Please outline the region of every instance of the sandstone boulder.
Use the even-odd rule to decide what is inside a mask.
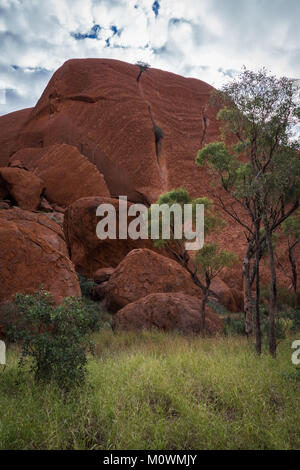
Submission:
[[[114,315],[113,322],[113,328],[117,330],[150,330],[154,328],[165,331],[179,331],[185,333],[201,333],[201,302],[199,298],[180,293],[173,293],[156,293],[148,295],[132,303],[128,304]],[[214,334],[222,331],[223,323],[221,319],[207,306],[206,315],[206,333],[210,334]]]
[[[10,165],[13,166],[17,164],[32,171],[45,182],[45,196],[49,202],[64,206],[67,206],[81,197],[90,196],[100,196],[109,197],[110,195],[103,176],[94,164],[93,164],[74,147],[66,144],[60,144],[38,149],[27,148],[16,152],[10,160]]]
[[[20,208],[28,210],[36,210],[40,203],[40,199],[44,186],[43,181],[38,176],[31,172],[18,168],[11,168],[5,167],[0,169],[0,176],[4,182],[10,195],[16,202]]]
[[[94,281],[98,284],[100,284],[109,280],[115,269],[110,267],[106,268],[103,268],[99,269],[94,273],[93,277]]]
[[[42,286],[52,293],[56,302],[60,302],[65,296],[80,296],[81,294],[77,276],[72,263],[68,257],[68,253],[62,229],[57,224],[40,214],[22,210],[17,208],[6,210],[0,210],[0,302],[10,300],[17,293],[32,293],[39,290]]]
[[[68,61],[55,72],[37,104],[30,112],[16,142],[12,146],[12,150],[29,147],[44,148],[51,145],[66,143],[76,147],[78,151],[95,164],[104,176],[112,195],[126,194],[133,202],[155,201],[163,191],[178,186],[183,186],[190,190],[197,196],[202,193],[207,184],[207,171],[197,169],[194,162],[197,151],[203,144],[217,139],[219,135],[219,124],[216,119],[216,111],[207,104],[214,87],[200,80],[185,78],[175,74],[151,68],[141,75],[138,66],[112,59],[73,59]]]
[[[29,108],[18,111],[10,113],[6,115],[0,116],[0,167],[7,166],[10,156],[17,150],[21,148],[19,141],[20,135],[33,108]]]
[[[135,249],[126,256],[117,267],[107,283],[105,296],[108,309],[113,312],[117,311],[126,305],[136,301],[141,298],[153,293],[162,293],[179,292],[201,298],[201,291],[193,282],[190,276],[177,262],[148,249]]]
[[[119,200],[110,198],[90,197],[88,198],[81,198],[69,206],[65,212],[64,229],[71,259],[76,267],[76,270],[88,278],[92,278],[97,269],[109,267],[116,267],[129,252],[136,248],[146,247],[151,248],[153,245],[151,240],[131,240],[130,238],[123,240],[118,239],[114,240],[112,239],[100,240],[96,234],[96,228],[100,218],[96,216],[96,210],[99,205],[103,203],[107,203],[111,204],[115,207],[117,218],[117,234],[118,228]],[[129,222],[133,218],[128,218]],[[132,204],[128,203],[128,207]]]
[[[239,312],[243,311],[243,293],[237,289],[229,287],[222,279],[218,278],[214,278],[211,284],[210,289],[215,293],[218,300],[228,311],[233,312]]]

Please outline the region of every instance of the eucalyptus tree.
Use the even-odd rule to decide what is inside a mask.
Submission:
[[[262,243],[267,242],[271,277],[270,303],[269,307],[270,327],[269,347],[272,355],[276,353],[275,331],[276,289],[276,275],[272,237],[274,231],[299,207],[300,171],[300,159],[297,150],[300,146],[299,140],[292,138],[294,125],[299,121],[299,107],[295,99],[295,90],[294,81],[284,77],[280,78],[270,75],[263,69],[257,73],[244,69],[234,80],[215,93],[211,103],[219,108],[217,117],[221,124],[221,131],[220,141],[208,144],[197,153],[196,163],[202,167],[207,161],[212,172],[223,189],[227,199],[218,192],[214,192],[214,197],[225,212],[242,227],[247,241],[243,264],[245,304],[245,325],[247,334],[252,335],[252,308],[251,289],[254,278],[256,278],[255,301],[256,346],[257,352],[261,353],[260,305],[260,277],[259,270],[262,253]],[[250,262],[254,257],[251,274]]]

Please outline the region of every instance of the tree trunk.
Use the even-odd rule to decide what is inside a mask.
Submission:
[[[252,304],[251,291],[250,268],[250,246],[248,245],[247,251],[243,260],[243,280],[244,302],[244,310],[245,328],[245,332],[248,339],[253,333],[253,327]]]
[[[297,269],[294,252],[294,249],[296,245],[295,244],[291,246],[289,246],[289,258],[292,270],[292,282],[294,294],[294,306],[296,309],[298,305],[297,292]]]
[[[260,281],[259,260],[259,248],[258,246],[256,253],[256,273],[255,294],[255,330],[256,350],[257,354],[261,355],[261,336],[260,315],[259,307],[260,301],[260,287],[259,283]]]
[[[206,333],[206,307],[208,296],[208,289],[206,289],[204,293],[203,291],[203,296],[201,310],[201,332],[204,337]]]
[[[265,225],[266,230],[266,234],[269,256],[269,261],[271,277],[270,295],[269,310],[269,348],[270,354],[274,357],[276,357],[276,347],[275,324],[275,315],[277,303],[277,288],[276,273],[274,257],[274,252],[272,242],[272,235],[270,231],[267,222]]]
[[[261,355],[262,341],[261,327],[260,316],[260,254],[259,235],[259,231],[260,227],[259,224],[256,228],[256,233],[255,235],[256,241],[255,262],[256,266],[256,284],[255,307],[256,330],[256,351],[258,355]]]

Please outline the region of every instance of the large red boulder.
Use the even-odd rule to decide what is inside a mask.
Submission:
[[[72,263],[69,258],[62,229],[57,224],[40,214],[22,210],[17,208],[6,210],[0,210],[0,302],[10,300],[17,293],[26,293],[30,294],[39,290],[42,286],[52,293],[56,302],[60,302],[64,298],[68,296],[81,296],[79,283]]]
[[[40,203],[40,199],[44,186],[43,181],[38,176],[31,172],[18,168],[11,168],[5,167],[0,169],[0,175],[10,195],[16,202],[20,208],[28,210],[36,210]]]
[[[94,164],[92,163],[73,146],[64,144],[59,144],[48,147],[42,148],[27,148],[16,152],[10,160],[10,166],[20,166],[32,171],[43,180],[45,187],[45,195],[48,201],[64,206],[67,206],[81,197],[92,196],[98,196],[109,197],[110,194],[103,176]]]
[[[96,228],[100,218],[96,216],[97,207],[101,204],[112,204],[116,210],[117,222],[117,234],[119,229],[118,221],[119,213],[119,200],[110,198],[90,197],[78,199],[65,210],[64,225],[64,229],[71,258],[78,272],[91,279],[95,273],[99,268],[116,267],[129,252],[136,248],[146,247],[150,248],[154,245],[151,240],[115,239],[100,240],[96,234]],[[131,203],[127,203],[127,208],[131,207]],[[129,223],[133,218],[128,218]]]
[[[112,59],[71,59],[55,72],[37,104],[31,111],[13,148],[18,149],[29,147],[44,147],[55,144],[66,143],[74,146],[93,163],[95,164],[104,176],[112,196],[124,194],[133,202],[155,201],[161,193],[168,189],[178,186],[184,186],[199,197],[207,183],[207,173],[205,169],[197,170],[194,162],[197,151],[202,144],[216,139],[219,135],[219,125],[216,120],[216,111],[207,106],[213,87],[200,80],[190,79],[174,74],[151,68],[140,76],[140,70],[138,66]]]
[[[230,288],[222,279],[218,278],[214,278],[211,284],[210,289],[215,293],[218,300],[228,311],[233,312],[239,312],[243,311],[243,295],[242,291],[235,288]]]
[[[21,148],[19,141],[19,137],[32,110],[32,108],[30,108],[10,113],[6,115],[0,116],[0,167],[6,166],[8,164],[9,158],[15,151]]]
[[[105,288],[105,293],[106,303],[109,310],[114,312],[120,309],[126,305],[150,294],[155,293],[162,293],[179,292],[194,296],[201,297],[201,291],[193,282],[189,274],[175,261],[148,249],[135,249],[128,254],[121,262],[110,277]]]
[[[177,331],[185,333],[201,333],[201,302],[199,298],[180,293],[173,293],[156,293],[148,295],[132,303],[128,304],[114,315],[113,322],[113,328],[117,330],[151,330],[154,328],[164,331]],[[221,319],[207,306],[206,313],[206,333],[210,334],[214,334],[222,331],[223,323]]]

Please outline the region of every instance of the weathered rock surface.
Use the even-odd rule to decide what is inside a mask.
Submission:
[[[10,300],[17,293],[32,293],[39,290],[41,286],[52,293],[56,301],[60,302],[65,296],[81,296],[80,288],[73,264],[69,260],[63,232],[57,224],[40,214],[22,210],[18,208],[7,210],[0,210],[0,301]]]
[[[99,284],[109,280],[115,269],[110,267],[106,268],[103,268],[99,269],[94,273],[93,278],[96,283]]]
[[[10,160],[10,166],[22,165],[22,167],[32,171],[45,182],[45,195],[49,202],[58,204],[63,206],[67,206],[81,197],[92,196],[98,196],[109,197],[110,195],[103,176],[97,168],[84,156],[80,154],[76,147],[64,144],[60,144],[40,149],[28,148],[16,152]]]
[[[243,311],[243,296],[242,292],[235,288],[230,288],[222,279],[218,278],[214,278],[211,284],[210,288],[216,295],[219,301],[225,308],[231,312],[239,312]]]
[[[167,189],[179,186],[184,186],[198,196],[207,182],[206,170],[197,170],[194,162],[197,151],[202,144],[215,139],[219,132],[214,110],[207,107],[208,100],[213,87],[200,80],[190,79],[152,68],[143,73],[139,79],[140,70],[138,66],[111,59],[74,59],[66,62],[53,76],[37,104],[31,111],[29,116],[10,152],[28,147],[46,147],[50,145],[66,143],[77,147],[79,151],[95,164],[104,176],[112,195],[128,195],[129,200],[136,202],[147,200],[153,202]],[[154,127],[162,129],[164,137],[157,140],[155,136]]]
[[[6,188],[10,195],[16,202],[20,208],[27,210],[36,210],[40,203],[40,199],[44,186],[43,181],[38,176],[31,172],[18,168],[11,168],[5,167],[0,169],[0,175],[6,186]]]
[[[124,240],[117,239],[115,240],[111,239],[101,240],[96,236],[96,228],[100,218],[96,216],[96,210],[99,205],[103,203],[107,203],[111,204],[115,207],[117,216],[117,235],[118,233],[119,202],[117,199],[93,197],[81,198],[69,206],[65,212],[64,229],[71,259],[76,267],[76,270],[88,278],[92,278],[96,270],[105,267],[116,267],[125,256],[132,250],[136,248],[146,247],[150,248],[154,245],[151,240],[133,240],[129,238]],[[128,218],[129,223],[133,218]],[[127,207],[131,207],[130,202]]]
[[[128,304],[114,315],[113,322],[113,328],[119,330],[150,330],[154,328],[165,331],[179,331],[185,333],[201,333],[201,302],[199,298],[180,293],[173,293],[156,293],[148,295],[132,303]],[[209,334],[214,334],[222,331],[223,323],[221,319],[208,307],[206,311],[206,332]]]
[[[8,164],[9,158],[14,152],[23,147],[20,144],[19,140],[21,133],[30,114],[33,108],[29,108],[18,111],[10,113],[6,115],[0,116],[0,167],[6,166]]]
[[[157,293],[179,292],[190,295],[201,297],[201,291],[193,282],[190,276],[177,262],[148,249],[135,249],[126,256],[117,267],[107,283],[105,296],[108,309],[113,312],[117,311],[126,305],[150,294]]]
[[[210,175],[206,168],[199,169],[194,162],[197,150],[205,144],[219,139],[219,123],[216,119],[216,110],[207,105],[213,87],[200,80],[185,78],[174,74],[151,68],[140,75],[140,67],[115,60],[105,59],[77,59],[68,61],[54,74],[39,101],[35,107],[0,117],[0,166],[10,165],[26,169],[37,168],[52,147],[60,148],[60,144],[76,147],[79,153],[87,158],[103,175],[111,196],[127,195],[131,202],[154,202],[163,191],[179,186],[187,188],[196,197],[208,195]],[[96,269],[107,266],[116,266],[132,247],[118,244],[102,244],[102,252],[89,241],[86,249],[82,248],[82,235],[78,233],[70,238],[72,257],[90,278]],[[82,196],[95,196],[95,186],[89,194],[80,192],[84,182],[92,178],[70,178],[65,188],[63,183],[68,169],[76,176],[76,164],[71,164],[67,156],[61,156],[55,164],[61,164],[59,171],[53,170],[49,161],[40,171],[50,171],[49,189],[54,201],[59,195],[60,201],[73,201]],[[234,251],[242,261],[245,248],[245,241],[240,227],[225,215],[228,225],[218,234],[214,234],[213,238],[220,246]],[[240,268],[231,275],[224,277],[226,283],[241,292]],[[279,240],[280,263],[289,271],[286,244]],[[278,280],[281,285],[289,286],[290,282],[284,272],[278,271]],[[266,283],[270,281],[268,269],[262,266],[262,282]],[[7,197],[2,194],[0,180],[0,199]],[[27,168],[23,158],[33,166]],[[29,161],[24,157],[28,148]],[[229,201],[225,194],[225,206]],[[240,211],[238,205],[234,205],[235,210]],[[90,170],[82,174],[91,174]],[[110,194],[101,192],[101,196]]]

